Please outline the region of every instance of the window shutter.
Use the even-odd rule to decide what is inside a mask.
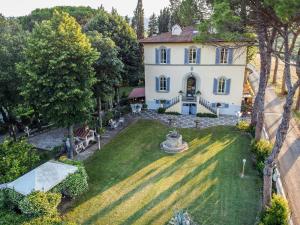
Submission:
[[[219,64],[220,62],[220,49],[218,46],[216,49],[216,64]]]
[[[233,50],[234,49],[230,48],[228,50],[228,64],[232,64],[233,62]]]
[[[199,64],[200,64],[201,58],[201,49],[199,48],[197,48],[196,59],[196,63]]]
[[[169,47],[167,50],[167,56],[166,63],[169,64],[170,64],[171,50]]]
[[[188,60],[189,52],[188,54],[188,50],[189,49],[185,48],[184,59],[184,64],[188,64],[189,61]]]
[[[159,91],[159,78],[158,77],[154,78],[156,79],[156,91]]]
[[[155,63],[158,64],[159,64],[160,60],[159,59],[160,53],[160,49],[157,49],[156,47],[155,52]]]
[[[169,93],[170,89],[170,77],[168,77],[167,80],[167,90]]]
[[[218,80],[215,78],[214,79],[213,88],[213,92],[216,96],[217,92]]]
[[[226,82],[226,87],[224,88],[226,88],[225,92],[227,95],[230,94],[230,90],[231,86],[230,88],[231,84],[231,79],[227,79]]]

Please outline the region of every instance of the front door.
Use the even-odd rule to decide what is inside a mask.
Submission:
[[[193,77],[189,77],[187,80],[187,97],[193,97],[195,95],[196,91],[196,79]]]

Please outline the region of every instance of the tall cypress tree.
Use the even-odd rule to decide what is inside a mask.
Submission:
[[[144,31],[145,33],[144,24],[144,12],[142,0],[138,0],[137,6],[134,12],[134,17],[132,21],[132,27],[135,29],[137,36],[138,39],[143,39],[144,37]]]
[[[160,11],[160,15],[158,17],[158,27],[159,33],[161,33],[168,32],[170,29],[170,24],[171,24],[170,22],[171,18],[170,11],[168,7],[165,7],[164,9]]]
[[[158,30],[158,24],[157,17],[154,12],[150,17],[149,19],[148,32],[149,37],[153,36],[153,34],[157,34]]]

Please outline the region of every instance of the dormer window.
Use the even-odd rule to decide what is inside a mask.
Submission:
[[[177,35],[177,36],[181,35],[182,31],[181,27],[177,24],[175,24],[172,28],[172,35]]]
[[[193,47],[189,49],[189,64],[196,64],[197,52],[196,48]]]
[[[227,64],[228,62],[228,49],[226,48],[221,48],[220,53],[220,63],[223,64]]]
[[[160,51],[160,63],[162,64],[166,64],[167,62],[167,49],[166,48],[162,48]]]

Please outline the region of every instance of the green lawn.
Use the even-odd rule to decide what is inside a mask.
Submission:
[[[256,171],[252,166],[250,162],[249,138],[230,127],[217,127],[203,130],[185,129],[180,130],[184,138],[190,144],[190,149],[186,152],[174,155],[168,155],[160,150],[159,145],[163,140],[169,129],[157,122],[151,121],[140,121],[127,128],[108,144],[85,163],[89,177],[90,190],[76,202],[73,208],[64,215],[64,220],[78,222],[79,224],[140,225],[153,224],[157,225],[164,224],[172,217],[174,210],[183,208],[188,210],[200,225],[253,225],[260,207],[260,197],[261,181]],[[244,179],[240,178],[241,164],[243,158],[247,158],[246,169],[246,175]]]

